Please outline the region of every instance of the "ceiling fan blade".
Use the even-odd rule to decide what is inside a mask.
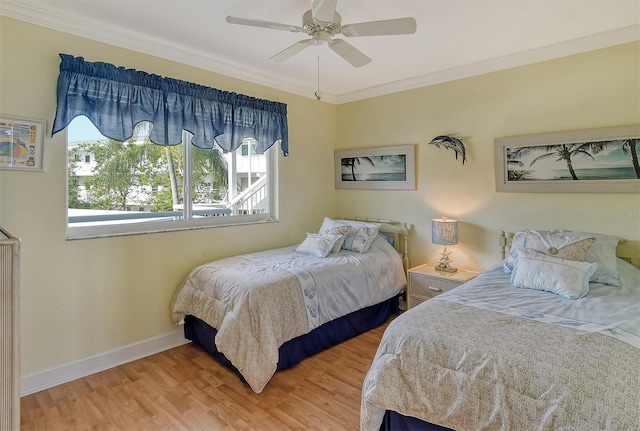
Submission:
[[[372,36],[383,35],[390,35],[411,34],[415,33],[417,27],[416,20],[410,16],[406,18],[402,18],[378,21],[364,22],[358,23],[343,25],[340,33],[348,37]]]
[[[337,0],[312,0],[312,17],[317,20],[324,23],[329,23],[333,21],[336,8],[337,4]]]
[[[371,59],[352,45],[345,41],[340,39],[333,39],[329,44],[329,48],[331,49],[339,55],[353,66],[356,67],[361,67],[371,62]]]
[[[226,19],[227,23],[236,24],[257,27],[294,32],[305,32],[303,28],[293,25],[283,24],[274,22],[242,18],[231,16],[227,16]]]
[[[310,40],[302,40],[297,42],[268,59],[273,60],[279,62],[284,61],[288,59],[294,55],[298,53],[310,45]]]

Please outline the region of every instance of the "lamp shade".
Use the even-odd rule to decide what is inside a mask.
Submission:
[[[444,217],[439,219],[432,219],[432,243],[440,245],[454,245],[458,243],[458,221]]]

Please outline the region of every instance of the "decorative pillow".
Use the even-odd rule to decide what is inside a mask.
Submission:
[[[530,237],[526,234],[532,232],[536,232],[544,243],[552,245],[559,249],[585,239],[594,238],[595,241],[588,250],[584,259],[587,263],[597,263],[597,269],[590,279],[591,282],[598,282],[614,286],[619,286],[620,284],[616,253],[616,248],[619,241],[618,237],[610,235],[562,230],[546,231],[525,231],[517,232],[513,239],[510,251],[502,267],[506,273],[512,272],[516,262],[518,249],[531,248],[527,241]]]
[[[311,255],[316,257],[325,258],[330,253],[336,242],[340,239],[341,235],[324,235],[312,233],[307,233],[305,240],[294,250],[297,252]]]
[[[555,241],[551,244],[545,244],[539,233],[535,231],[528,231],[525,236],[525,248],[555,257],[577,261],[585,261],[586,254],[595,241],[595,238],[589,238],[578,241],[571,244],[560,247],[561,246],[555,247]]]
[[[532,289],[554,293],[568,299],[580,299],[589,292],[589,279],[596,269],[598,264],[558,258],[541,253],[520,249],[517,253],[517,263],[511,274],[510,283],[516,287]]]
[[[336,220],[341,224],[345,224],[350,226],[350,230],[347,234],[342,248],[356,252],[364,253],[368,250],[378,234],[378,231],[381,225],[380,223],[372,223],[348,220]]]
[[[339,223],[331,218],[325,217],[322,224],[318,234],[323,234],[340,235],[340,239],[336,242],[331,251],[331,253],[336,253],[340,251],[343,245],[346,238],[346,234],[350,231],[350,226],[343,224]]]

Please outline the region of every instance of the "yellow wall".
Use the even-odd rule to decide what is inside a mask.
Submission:
[[[50,129],[55,113],[56,88],[61,52],[84,57],[89,61],[102,61],[252,96],[286,103],[288,108],[290,155],[285,158],[279,149],[279,223],[99,239],[65,241],[65,210],[66,134],[60,133],[45,139],[44,173],[0,170],[0,224],[22,240],[21,301],[21,373],[25,375],[169,332],[174,329],[169,320],[168,306],[171,296],[181,280],[194,265],[228,255],[292,244],[302,240],[306,231],[319,228],[324,215],[332,215],[334,207],[333,162],[333,143],[335,139],[335,106],[149,56],[38,27],[2,17],[0,23],[0,114],[46,120]]]
[[[638,43],[334,107],[328,104],[142,54],[0,17],[0,114],[47,120],[49,128],[55,113],[55,92],[60,52],[132,68],[257,97],[284,102],[288,105],[291,155],[279,158],[280,223],[272,225],[259,225],[75,241],[65,241],[66,139],[64,132],[45,139],[44,173],[0,171],[0,224],[22,239],[21,304],[22,375],[29,374],[172,331],[167,312],[170,297],[186,273],[198,263],[237,253],[291,244],[300,241],[306,231],[317,229],[324,215],[376,216],[410,222],[412,226],[411,252],[413,265],[437,259],[437,248],[430,243],[430,218],[443,214],[461,219],[460,245],[453,248],[454,265],[481,270],[499,260],[495,236],[501,229],[566,227],[621,235],[640,243],[640,196],[625,194],[510,194],[494,192],[493,141],[495,137],[640,123],[640,51]],[[417,144],[417,191],[333,190],[333,149]],[[468,163],[463,166],[451,152],[425,144],[438,134],[455,132],[467,138]]]
[[[442,215],[460,219],[459,245],[451,247],[454,266],[483,270],[499,260],[496,236],[502,230],[563,228],[619,235],[632,240],[640,248],[640,194],[546,193],[496,193],[495,188],[494,138],[498,137],[627,125],[640,123],[640,42],[620,46],[395,94],[342,105],[337,108],[337,149],[394,145],[416,144],[417,191],[337,191],[338,207],[348,213],[375,214],[407,221],[413,225],[410,253],[413,265],[439,260],[439,247],[431,244],[430,219]],[[452,151],[426,144],[435,136],[454,132],[465,138],[468,161],[463,167]]]

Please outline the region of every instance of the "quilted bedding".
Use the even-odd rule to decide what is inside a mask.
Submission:
[[[323,259],[295,252],[295,246],[227,258],[205,264],[194,269],[186,278],[174,296],[171,306],[171,317],[174,324],[180,324],[186,315],[193,315],[218,330],[215,340],[217,349],[237,368],[255,393],[260,393],[276,370],[278,361],[278,348],[287,341],[307,333],[324,323],[365,307],[379,303],[400,293],[407,285],[400,254],[382,238],[377,238],[369,250],[362,254],[344,250]]]
[[[387,329],[363,385],[360,430],[375,431],[379,429],[386,409],[461,431],[472,430],[639,430],[640,426],[640,317],[637,306],[640,301],[640,271],[621,261],[623,268],[623,286],[594,285],[587,297],[574,302],[549,293],[518,289],[508,285],[508,278],[497,266],[469,283],[411,309],[394,320]]]

